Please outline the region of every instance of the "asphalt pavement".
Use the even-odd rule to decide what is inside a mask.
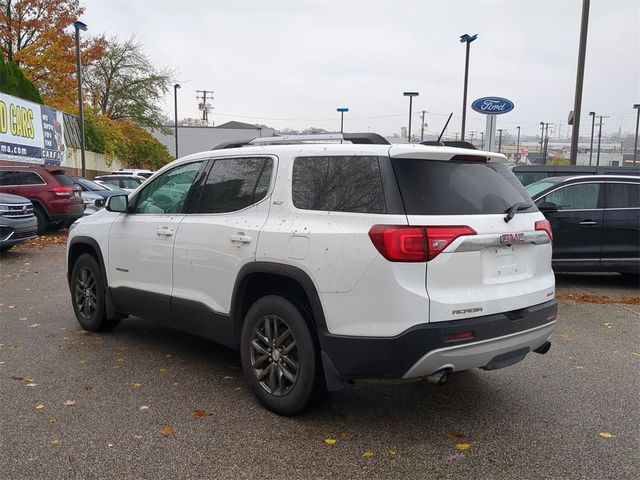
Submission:
[[[436,479],[637,479],[640,475],[640,311],[638,286],[615,275],[558,275],[560,310],[551,350],[545,355],[531,354],[516,366],[492,372],[477,370],[452,375],[445,386],[435,386],[422,382],[403,384],[359,384],[346,391],[332,394],[315,409],[297,418],[282,418],[259,407],[243,382],[238,353],[217,345],[137,318],[128,319],[110,334],[85,333],[75,321],[66,284],[63,245],[46,245],[12,250],[0,259],[0,479],[18,479],[303,478]]]

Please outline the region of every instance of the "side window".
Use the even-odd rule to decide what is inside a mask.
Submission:
[[[16,185],[41,185],[45,183],[41,177],[37,174],[33,172],[23,171],[16,171],[15,174],[15,178],[14,180]]]
[[[196,162],[177,167],[162,174],[144,188],[140,193],[137,198],[133,213],[152,214],[168,214],[181,213],[188,193],[203,162]]]
[[[294,160],[293,171],[293,203],[298,209],[363,213],[386,213],[380,168],[377,157],[351,156],[342,157],[299,157]]]
[[[0,186],[5,186],[16,185],[16,172],[12,171],[0,171]]]
[[[273,168],[273,160],[269,158],[233,158],[229,159],[215,159],[207,178],[200,188],[200,197],[195,213],[223,213],[241,210],[261,200],[266,196],[271,179]]]
[[[601,184],[595,183],[568,186],[560,189],[545,196],[541,201],[556,204],[560,210],[571,210],[594,209],[598,208],[598,200]]]
[[[132,189],[136,189],[140,184],[139,182],[134,179],[130,178],[121,178],[120,181],[123,187],[123,188]]]
[[[636,208],[640,207],[640,184],[636,183],[607,183],[606,189],[605,208]]]

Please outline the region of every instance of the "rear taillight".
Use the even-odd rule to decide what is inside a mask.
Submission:
[[[538,231],[542,231],[546,232],[550,239],[551,240],[553,240],[553,235],[550,223],[548,220],[541,220],[535,222],[535,230]]]
[[[68,186],[56,186],[52,188],[51,192],[58,196],[72,196],[73,194],[73,188]]]
[[[375,225],[370,229],[369,234],[372,242],[378,251],[388,260],[396,262],[423,262],[433,259],[458,237],[465,235],[475,235],[476,231],[467,226],[399,226]]]

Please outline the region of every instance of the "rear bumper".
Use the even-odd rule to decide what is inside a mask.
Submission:
[[[322,357],[326,375],[346,379],[362,379],[409,378],[425,376],[444,368],[454,371],[478,368],[496,369],[515,363],[547,341],[556,319],[558,302],[552,300],[541,304],[510,312],[461,320],[418,325],[394,337],[361,337],[333,335],[325,331],[319,331]],[[462,332],[473,332],[473,338],[468,340],[449,340],[449,335]]]

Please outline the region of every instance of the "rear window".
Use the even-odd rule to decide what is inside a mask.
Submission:
[[[65,174],[64,172],[58,171],[53,171],[55,172],[51,172],[51,173],[59,184],[65,186],[71,186],[75,183],[73,179]]]
[[[490,163],[443,161],[412,159],[392,159],[392,164],[399,186],[407,214],[412,215],[453,215],[476,214],[501,214],[517,202],[532,203],[531,209],[521,211],[536,211],[529,196],[508,167],[504,164]]]
[[[330,157],[300,157],[295,159],[293,167],[293,202],[296,208],[310,210],[362,213],[386,213],[384,197],[379,162],[377,157],[363,156],[342,156]]]
[[[517,179],[525,186],[543,179],[548,177],[548,173],[544,172],[525,172],[518,171],[514,172]]]

